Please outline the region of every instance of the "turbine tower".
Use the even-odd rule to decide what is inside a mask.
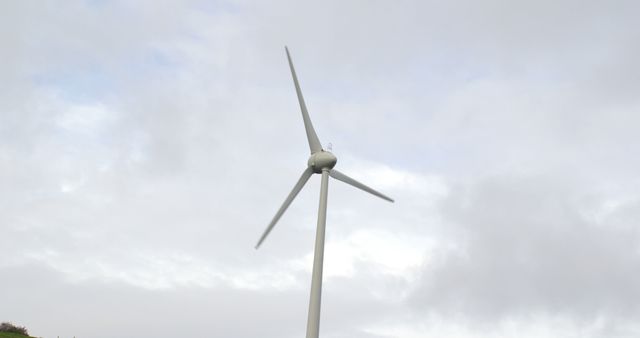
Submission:
[[[291,58],[287,47],[285,47],[288,61],[300,106],[311,155],[307,163],[307,167],[269,224],[254,248],[258,249],[278,221],[309,179],[314,173],[321,174],[321,186],[313,265],[312,279],[307,326],[306,338],[318,338],[321,301],[322,278],[323,266],[328,187],[329,176],[372,194],[388,201],[393,202],[391,198],[365,185],[334,169],[338,159],[332,153],[323,149],[310,119]]]

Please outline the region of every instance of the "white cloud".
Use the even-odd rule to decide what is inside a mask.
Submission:
[[[365,265],[384,274],[388,274],[412,281],[415,277],[417,270],[421,267],[428,252],[433,250],[434,243],[430,243],[429,238],[417,238],[390,231],[359,229],[343,238],[331,240],[326,243],[325,264],[324,274],[325,278],[340,277],[352,278],[358,275],[358,266]],[[313,262],[313,253],[311,252],[302,259],[295,264],[310,273]]]

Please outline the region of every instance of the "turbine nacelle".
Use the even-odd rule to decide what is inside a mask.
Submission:
[[[322,150],[312,154],[309,158],[308,163],[308,167],[315,173],[321,173],[323,169],[331,170],[337,163],[337,159],[335,155],[328,151]]]

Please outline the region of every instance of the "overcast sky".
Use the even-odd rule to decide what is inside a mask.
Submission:
[[[305,333],[320,177],[314,175],[258,252],[252,247],[306,166],[308,146],[283,46],[289,46],[313,122],[323,145],[332,143],[339,170],[397,199],[394,205],[334,180],[330,182],[321,336],[334,338],[639,337],[640,333],[640,25],[638,1],[322,1],[157,1],[157,0],[0,1],[0,320],[26,326],[33,336],[93,338],[185,337],[294,338]]]

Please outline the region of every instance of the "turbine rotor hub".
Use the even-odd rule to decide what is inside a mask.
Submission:
[[[308,161],[308,166],[316,173],[321,173],[323,169],[332,169],[337,162],[337,158],[330,152],[322,150],[311,155]]]

